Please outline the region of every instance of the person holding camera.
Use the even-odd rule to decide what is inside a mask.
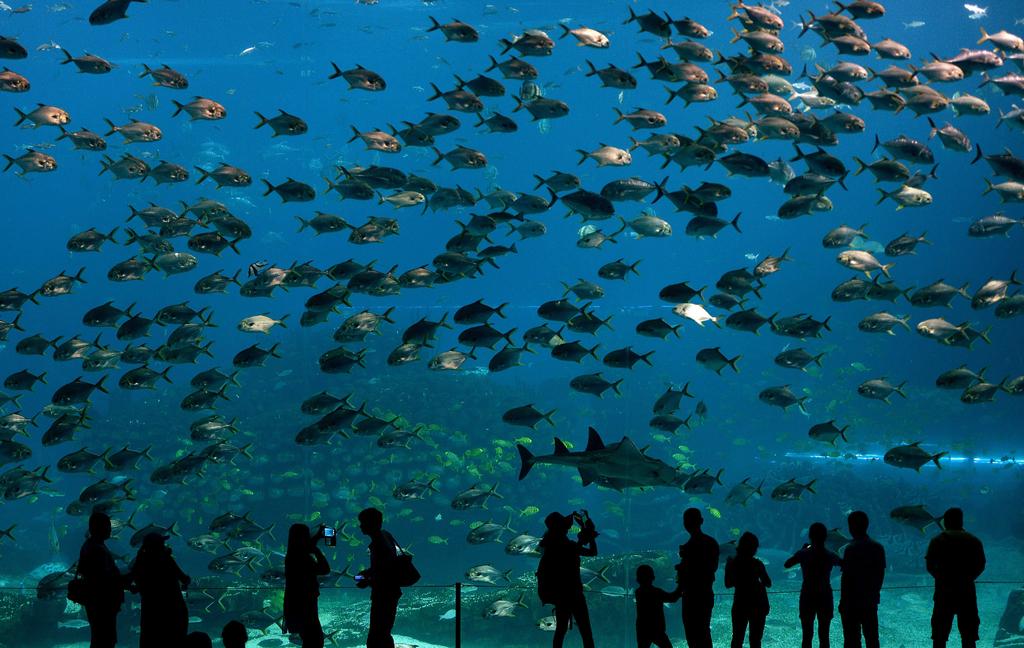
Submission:
[[[598,534],[587,512],[583,510],[566,516],[556,512],[551,513],[544,519],[547,530],[539,544],[541,555],[537,573],[538,593],[542,604],[553,604],[556,620],[556,625],[553,637],[553,648],[561,648],[566,633],[572,620],[576,622],[584,648],[594,648],[593,635],[580,572],[580,558],[596,556],[598,552],[596,541]],[[568,539],[568,533],[574,523],[579,524],[580,530],[576,541]]]
[[[393,536],[383,528],[383,513],[378,509],[370,507],[360,512],[358,518],[360,531],[369,538],[370,567],[356,575],[356,583],[359,588],[371,587],[371,601],[370,620],[366,642],[367,648],[395,648],[394,640],[391,634],[396,621],[398,604],[401,596],[400,550]]]
[[[306,524],[294,524],[290,527],[285,562],[284,624],[286,632],[301,636],[303,648],[323,648],[325,639],[318,611],[319,584],[318,577],[330,573],[330,567],[324,555],[317,546],[317,542],[324,537],[324,528],[322,524],[314,535]]]

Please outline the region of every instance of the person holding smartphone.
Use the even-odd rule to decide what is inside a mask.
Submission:
[[[539,595],[543,604],[553,604],[556,620],[556,625],[552,641],[553,648],[561,648],[571,621],[574,620],[579,631],[583,648],[594,648],[594,640],[580,572],[580,558],[596,556],[598,552],[596,541],[597,533],[593,522],[585,510],[566,516],[554,511],[544,519],[547,530],[539,544],[541,555],[537,573]],[[568,538],[568,533],[575,522],[581,529],[575,541]]]
[[[325,528],[322,524],[314,535],[306,524],[293,524],[290,528],[285,563],[284,620],[286,632],[300,635],[304,648],[323,648],[325,639],[318,612],[319,583],[317,577],[330,573],[330,567],[324,555],[317,546],[317,542],[324,537]]]

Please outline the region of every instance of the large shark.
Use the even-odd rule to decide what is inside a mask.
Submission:
[[[570,451],[560,439],[554,439],[554,454],[535,456],[522,444],[517,445],[522,464],[518,479],[523,480],[535,464],[552,464],[570,466],[578,469],[584,486],[594,483],[618,490],[633,487],[667,486],[681,488],[689,477],[662,461],[648,456],[627,437],[607,447],[596,430],[590,427],[586,449],[582,451]]]

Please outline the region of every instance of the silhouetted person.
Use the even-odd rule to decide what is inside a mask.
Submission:
[[[866,648],[879,648],[879,637],[877,611],[886,567],[885,551],[881,544],[870,538],[867,533],[869,522],[867,514],[862,511],[854,511],[848,515],[848,526],[852,539],[845,548],[842,560],[841,591],[839,606],[844,638],[843,643],[844,648],[860,648],[862,634]]]
[[[681,593],[682,601],[682,619],[685,638],[689,648],[711,648],[712,644],[710,626],[714,602],[713,585],[719,561],[719,547],[717,541],[701,531],[703,518],[699,509],[687,508],[683,515],[683,524],[691,539],[679,547],[680,562],[677,566],[678,584],[677,591]]]
[[[952,626],[953,617],[957,616],[957,624],[963,648],[974,648],[979,637],[980,618],[978,614],[975,581],[984,571],[986,562],[983,546],[980,540],[963,529],[963,511],[958,508],[951,508],[945,512],[943,519],[944,531],[930,541],[926,556],[927,570],[935,579],[934,604],[931,621],[933,648],[945,648]]]
[[[655,574],[653,568],[649,565],[639,565],[636,571],[636,579],[639,587],[635,590],[636,612],[636,632],[638,648],[649,648],[653,644],[659,648],[672,648],[672,644],[667,635],[664,608],[664,603],[673,603],[679,599],[680,595],[678,591],[668,592],[653,585]]]
[[[165,543],[169,536],[151,532],[145,537],[131,568],[132,591],[141,595],[140,648],[164,648],[184,645],[187,636],[189,613],[182,594],[182,587],[188,587],[191,579],[179,567]]]
[[[105,513],[95,512],[90,517],[87,537],[81,548],[78,564],[78,574],[85,582],[86,600],[84,604],[91,633],[90,648],[110,648],[117,644],[116,618],[124,599],[124,578],[115,563],[111,553],[104,543],[111,535],[111,520]]]
[[[248,635],[245,626],[240,622],[236,620],[232,620],[227,623],[222,630],[221,637],[224,648],[244,648],[248,640]]]
[[[291,634],[297,634],[301,637],[303,648],[322,648],[324,644],[324,635],[318,612],[319,583],[317,577],[330,573],[330,567],[324,555],[316,545],[318,540],[323,537],[323,525],[319,528],[316,534],[312,534],[308,526],[304,524],[293,524],[290,528],[285,560],[284,618],[286,631]]]
[[[802,648],[811,648],[813,639],[815,618],[818,623],[818,638],[820,648],[830,648],[829,627],[834,614],[834,603],[830,577],[833,567],[841,565],[841,560],[838,555],[826,548],[827,529],[823,523],[815,522],[809,528],[809,542],[783,563],[786,569],[800,564],[803,579],[799,601],[799,613],[802,629]]]
[[[369,538],[370,567],[362,571],[357,578],[357,586],[361,588],[371,587],[371,607],[369,625],[366,644],[368,648],[395,648],[392,633],[397,615],[397,608],[402,592],[395,578],[395,567],[398,554],[398,546],[393,536],[383,528],[383,513],[379,510],[371,507],[359,512],[358,519],[361,532]]]
[[[596,556],[599,552],[596,543],[597,532],[589,516],[575,512],[567,516],[552,511],[545,519],[546,531],[539,544],[541,555],[538,571],[538,590],[542,603],[554,605],[556,625],[553,637],[553,648],[561,648],[571,621],[575,621],[581,637],[583,648],[594,648],[594,640],[580,572],[580,558]],[[576,540],[568,539],[568,533],[575,520],[581,528]]]
[[[184,648],[213,648],[212,640],[206,632],[196,631],[187,635],[184,645]]]
[[[734,588],[735,592],[731,614],[732,622],[732,633],[731,648],[742,648],[746,631],[749,624],[750,648],[761,648],[766,618],[770,610],[767,590],[772,584],[762,561],[755,557],[759,544],[758,536],[746,531],[741,536],[737,544],[735,557],[730,557],[726,562],[724,578],[726,588]]]

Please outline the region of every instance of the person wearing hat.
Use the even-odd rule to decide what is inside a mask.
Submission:
[[[544,519],[547,530],[539,544],[541,555],[537,573],[539,598],[543,604],[553,604],[557,624],[553,636],[553,648],[561,648],[566,633],[573,619],[580,632],[583,648],[594,648],[594,641],[580,573],[580,558],[596,556],[598,552],[596,541],[597,533],[593,522],[584,510],[566,516],[554,511]],[[581,529],[576,540],[568,539],[568,533],[575,521]]]
[[[188,611],[181,589],[187,588],[191,580],[179,567],[165,543],[170,536],[155,532],[146,535],[130,570],[131,591],[141,595],[140,648],[165,648],[185,645],[188,628]]]

